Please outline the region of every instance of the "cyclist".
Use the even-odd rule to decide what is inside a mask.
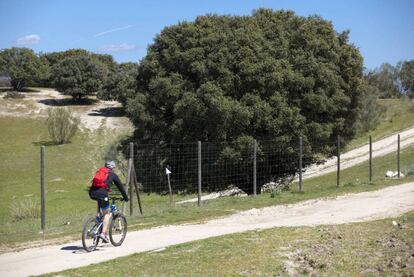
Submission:
[[[97,171],[93,180],[92,181],[92,185],[89,192],[90,198],[97,201],[97,215],[98,217],[101,210],[104,215],[103,224],[103,229],[100,237],[106,244],[108,241],[108,227],[110,219],[111,214],[109,213],[110,209],[109,197],[110,185],[115,184],[122,195],[124,201],[128,201],[128,197],[122,184],[117,174],[112,171],[116,166],[114,161],[105,161],[105,167],[101,168]]]

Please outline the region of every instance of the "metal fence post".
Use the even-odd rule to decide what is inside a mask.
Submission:
[[[41,146],[40,157],[40,171],[41,195],[41,228],[44,235],[45,232],[45,146]]]
[[[132,185],[135,180],[132,180],[133,176],[132,177],[133,173],[131,169],[131,173],[129,176],[130,180],[129,181],[129,194],[130,212],[130,216],[134,215],[133,214],[133,195],[134,197],[133,190],[134,186]],[[130,168],[132,169],[133,167],[134,146],[133,142],[130,142],[129,149],[130,150],[129,157]]]
[[[400,134],[398,134],[398,143],[397,158],[397,164],[398,178],[400,178]]]
[[[299,139],[299,191],[302,191],[302,166],[303,150],[303,140],[302,135]]]
[[[167,180],[169,192],[169,206],[172,207],[173,205],[173,200],[172,189],[170,179],[170,174],[171,172],[168,165],[167,166],[166,172],[167,178]]]
[[[202,170],[201,165],[202,167],[201,156],[201,141],[198,141],[198,206],[200,207],[202,203],[201,199],[202,191]]]
[[[372,182],[372,136],[369,136],[369,182]]]
[[[254,140],[253,145],[253,193],[255,197],[257,194],[257,142],[258,141]]]
[[[338,135],[337,140],[337,187],[339,187],[340,181],[340,135]]]

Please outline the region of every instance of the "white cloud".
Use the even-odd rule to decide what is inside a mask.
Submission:
[[[109,33],[125,30],[131,28],[135,26],[133,25],[129,25],[121,27],[108,30],[95,34],[94,37],[97,37],[108,34]]]
[[[136,45],[123,43],[124,44],[115,44],[105,45],[98,48],[98,51],[101,52],[121,52],[130,51],[136,49],[137,47]]]
[[[30,35],[24,36],[17,39],[15,42],[16,45],[23,45],[38,44],[40,41],[40,36],[36,34],[32,34]]]

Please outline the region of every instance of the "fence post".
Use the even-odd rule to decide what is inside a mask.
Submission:
[[[136,180],[132,180],[133,176],[132,177],[133,173],[131,169],[131,174],[127,177],[129,177],[129,192],[130,212],[130,216],[134,215],[133,214],[133,196],[134,198],[133,190],[134,186],[131,184]],[[130,150],[129,157],[129,163],[131,167],[130,167],[132,170],[133,166],[134,147],[134,146],[133,142],[130,142],[129,149]]]
[[[302,135],[299,139],[299,191],[302,191],[302,166],[303,150],[303,140]]]
[[[340,135],[338,135],[337,138],[337,187],[339,187],[340,181]]]
[[[253,193],[255,197],[257,194],[257,142],[258,141],[254,140],[253,145]]]
[[[398,134],[398,143],[397,158],[397,164],[398,178],[400,178],[400,134]]]
[[[172,207],[173,205],[173,200],[172,189],[170,180],[170,176],[171,170],[170,172],[169,167],[167,164],[166,172],[168,185],[169,191],[169,206]]]
[[[369,182],[372,182],[372,136],[369,136]]]
[[[198,206],[200,207],[202,204],[201,198],[202,194],[202,170],[201,165],[202,167],[201,154],[201,141],[198,141]]]
[[[131,186],[131,182],[132,166],[131,161],[132,160],[128,159],[128,169],[127,173],[126,188],[126,194],[129,195],[129,191]],[[125,214],[126,214],[126,205],[124,201],[122,204],[122,213]]]
[[[40,171],[41,195],[41,227],[43,235],[44,235],[45,231],[45,146],[41,146],[40,150]]]

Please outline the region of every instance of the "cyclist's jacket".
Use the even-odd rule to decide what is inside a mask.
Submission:
[[[104,182],[108,188],[108,190],[107,190],[103,187],[91,187],[90,190],[89,194],[92,199],[103,199],[107,197],[108,197],[108,193],[112,184],[115,184],[120,192],[121,192],[122,196],[125,200],[128,200],[128,198],[124,188],[118,176],[118,175],[111,171],[110,170],[108,177]]]

